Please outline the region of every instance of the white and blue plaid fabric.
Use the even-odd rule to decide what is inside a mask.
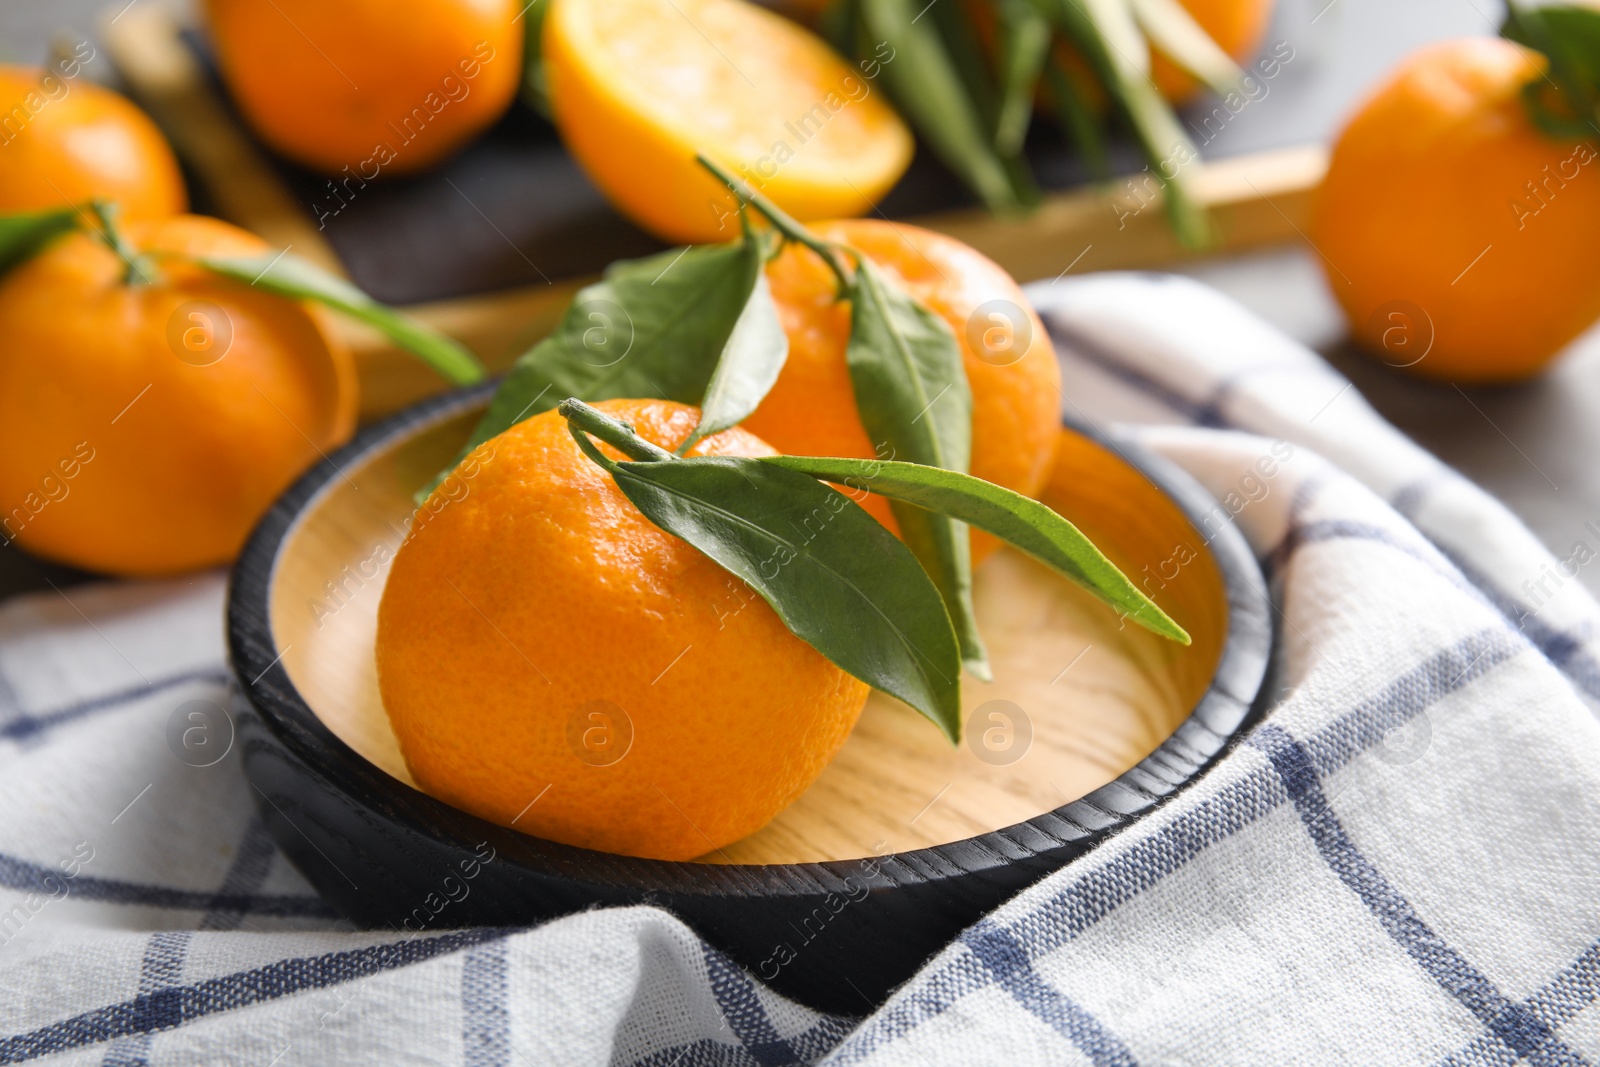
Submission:
[[[206,768],[177,760],[166,736],[176,708],[224,694],[220,577],[84,587],[9,601],[0,618],[0,1063],[145,1064],[729,1064],[1581,1064],[1600,1054],[1600,742],[1599,611],[1576,575],[1600,550],[1600,526],[1552,557],[1508,511],[1389,427],[1318,357],[1195,281],[1151,275],[1096,275],[1031,289],[1063,354],[1066,413],[1134,437],[1184,465],[1220,499],[1262,558],[1280,613],[1276,701],[1265,722],[1198,784],[1136,826],[981,920],[869,1018],[827,1018],[775,996],[660,910],[593,911],[533,929],[439,932],[408,938],[351,930],[317,900],[267,839],[233,754]]]

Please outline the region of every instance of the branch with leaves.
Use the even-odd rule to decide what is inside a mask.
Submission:
[[[864,57],[884,42],[895,51],[895,61],[883,66],[883,78],[894,100],[921,137],[993,212],[1008,214],[1025,212],[1039,203],[1039,193],[1022,147],[1038,101],[1047,100],[1060,127],[1099,178],[1111,176],[1106,141],[1114,124],[1130,132],[1165,194],[1168,215],[1177,237],[1188,247],[1204,247],[1213,239],[1210,222],[1187,188],[1187,166],[1199,153],[1151,78],[1151,45],[1211,90],[1225,96],[1239,85],[1244,73],[1175,0],[945,0],[924,6],[921,0],[835,0],[822,18],[824,31],[844,53]]]
[[[844,670],[917,708],[953,740],[960,736],[959,679],[963,667],[985,680],[990,674],[972,604],[968,526],[991,532],[1059,571],[1141,626],[1185,644],[1190,638],[1068,521],[1040,503],[967,474],[973,408],[959,344],[946,322],[852,247],[823,240],[742,183],[702,158],[738,198],[743,236],[727,244],[689,247],[611,266],[601,281],[579,292],[554,332],[518,359],[471,435],[462,455],[535,414],[558,408],[583,451],[611,474],[619,488],[654,523],[705,552],[764,596],[787,626]],[[696,440],[736,425],[755,411],[780,374],[789,350],[765,276],[765,265],[787,244],[799,244],[824,259],[852,313],[846,357],[863,426],[893,459],[682,457]],[[698,429],[675,453],[650,443],[584,401],[652,396],[702,407]],[[827,482],[888,498],[902,535],[897,537]],[[816,514],[830,515],[827,536],[799,540],[794,533]],[[613,462],[591,440],[608,443],[628,458]]]

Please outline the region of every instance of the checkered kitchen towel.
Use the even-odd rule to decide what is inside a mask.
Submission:
[[[1280,696],[1265,723],[1197,785],[1136,827],[984,918],[869,1019],[825,1018],[771,994],[663,912],[644,908],[589,912],[535,929],[454,931],[406,940],[348,929],[316,899],[265,836],[233,754],[209,768],[177,762],[166,736],[176,707],[222,696],[221,581],[215,574],[161,584],[105,585],[13,600],[0,611],[0,1063],[181,1064],[851,1064],[1578,1064],[1600,1053],[1600,751],[1597,607],[1574,576],[1600,549],[1592,529],[1555,559],[1503,508],[1389,427],[1324,362],[1212,291],[1184,278],[1103,274],[1034,289],[1065,359],[1065,410],[1089,422],[1125,421],[1126,432],[1190,469],[1222,501],[1263,559],[1280,606]]]

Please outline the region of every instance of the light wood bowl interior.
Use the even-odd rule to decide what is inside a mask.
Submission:
[[[994,663],[994,683],[963,682],[969,739],[954,749],[922,717],[891,698],[873,694],[850,740],[810,789],[762,830],[705,858],[709,862],[769,864],[849,859],[949,843],[1018,823],[1059,807],[1113,780],[1158,747],[1185,718],[1211,683],[1229,622],[1222,576],[1201,537],[1175,502],[1115,452],[1070,430],[1063,431],[1060,458],[1045,500],[1085,531],[1195,637],[1185,648],[1126,623],[1088,594],[1025,556],[1003,548],[980,567],[975,585],[978,616]],[[271,577],[270,624],[283,666],[308,706],[338,738],[394,778],[414,786],[379,697],[373,651],[377,612],[389,560],[404,538],[413,508],[411,494],[454,456],[476,418],[476,410],[381,447],[342,471],[307,507],[285,540]]]

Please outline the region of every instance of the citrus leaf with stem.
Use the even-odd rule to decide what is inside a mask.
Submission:
[[[230,257],[196,257],[193,262],[210,271],[289,299],[316,302],[375,328],[400,347],[420,359],[452,385],[467,385],[483,380],[487,373],[476,357],[462,345],[414,319],[371,298],[354,285],[286,252]]]
[[[704,153],[696,155],[696,161],[711,174],[726,185],[739,202],[742,216],[745,207],[753,208],[768,221],[782,239],[809,248],[819,257],[835,276],[842,292],[853,283],[853,278],[838,245],[821,239],[765,196],[757,192],[742,180],[734,176]],[[750,232],[746,225],[747,240]]]
[[[934,722],[953,743],[961,738],[959,649],[939,592],[907,547],[846,495],[805,474],[746,457],[677,457],[634,436],[629,428],[588,406],[568,399],[559,408],[581,449],[611,474],[620,490],[658,527],[686,541],[750,585],[792,631],[849,674],[909,704]],[[631,459],[615,462],[598,450],[589,433],[618,448]]]
[[[728,186],[740,201],[761,213],[785,239],[804,245],[820,257],[836,276],[840,296],[851,300],[851,332],[845,349],[858,413],[879,448],[923,462],[965,471],[970,458],[972,401],[959,346],[943,320],[885,276],[869,260],[846,247],[821,240],[770,201],[702,155],[698,161]],[[972,606],[970,548],[964,527],[948,518],[892,503],[903,539],[930,574],[954,622],[964,663],[977,677],[986,680],[991,676]]]
[[[526,418],[552,408],[568,395],[588,400],[653,396],[685,403],[699,402],[754,286],[760,266],[759,252],[743,242],[679,249],[638,260],[618,262],[608,268],[602,280],[579,291],[554,331],[518,359],[473,435],[471,446],[485,441]]]
[[[896,501],[955,519],[1001,538],[1071,579],[1139,625],[1187,646],[1191,637],[1141,590],[1072,523],[1041,502],[967,474],[906,462],[795,456],[766,457],[760,462],[799,472],[862,492],[873,492]]]

